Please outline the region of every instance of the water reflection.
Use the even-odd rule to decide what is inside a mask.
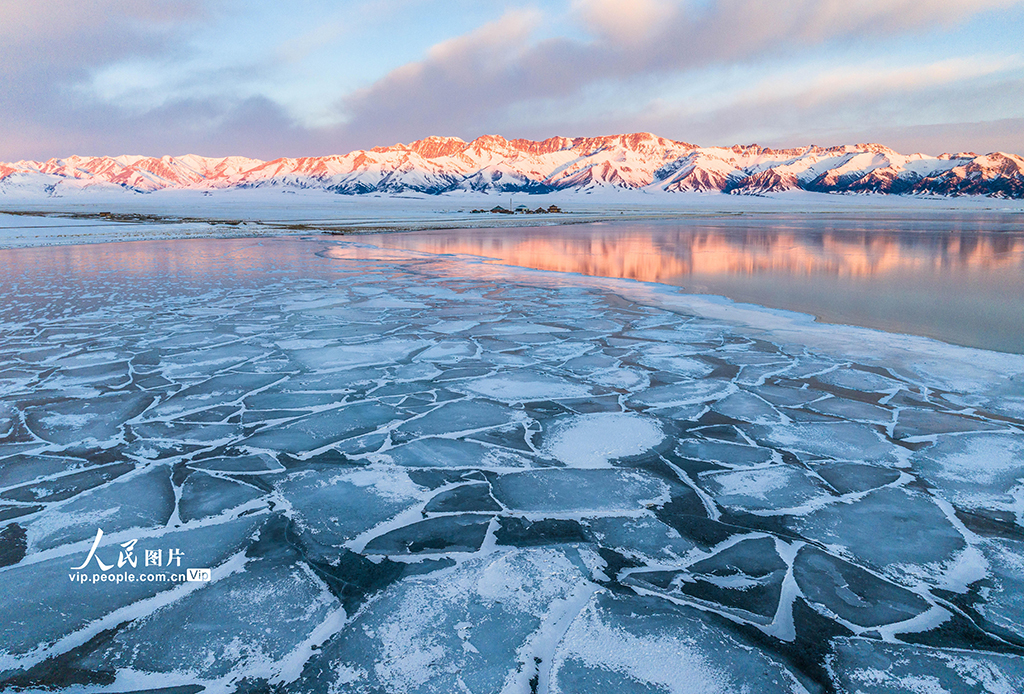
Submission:
[[[266,273],[323,270],[323,263],[310,253],[307,245],[294,241],[287,243],[275,242],[273,251],[267,252],[264,241],[247,238],[219,239],[209,238],[134,241],[130,242],[51,246],[4,249],[0,258],[0,280],[12,282],[21,277],[49,277],[55,281],[69,281],[75,278],[110,275],[119,277],[185,279],[212,281],[213,277],[233,276],[237,278],[258,277]]]
[[[215,309],[203,303],[203,292],[229,286],[241,297],[251,288],[282,279],[335,276],[336,267],[314,254],[320,246],[296,239],[259,240],[241,239],[180,239],[8,249],[0,250],[0,321],[15,322],[40,313],[58,321],[100,310],[111,302],[124,305],[148,301],[191,302],[201,311]],[[66,304],[54,302],[52,290],[55,286],[73,294],[76,300]],[[216,310],[231,311],[231,305],[222,303]]]
[[[886,273],[958,271],[1024,267],[1024,237],[1014,234],[984,234],[956,231],[940,233],[853,232],[840,229],[822,232],[695,227],[683,230],[663,224],[598,224],[561,227],[435,231],[364,237],[374,245],[433,253],[478,255],[496,259],[508,264],[547,270],[666,283],[688,275],[777,273],[809,275],[820,274],[864,278]]]
[[[909,219],[805,218],[776,216],[530,228],[435,231],[359,237],[374,245],[433,253],[485,256],[506,264],[556,271],[680,285],[690,291],[725,295],[736,300],[811,313],[824,320],[924,335],[960,344],[1024,353],[1024,261],[1024,238],[1019,225],[1020,215],[993,214]]]

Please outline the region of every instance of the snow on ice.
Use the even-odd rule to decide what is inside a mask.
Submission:
[[[1020,417],[1022,358],[927,343],[928,359],[917,360],[907,337],[822,326],[768,311],[743,310],[633,283],[553,275],[419,253],[383,252],[343,242],[292,238],[191,240],[75,249],[72,264],[30,250],[0,268],[0,684],[6,690],[338,693],[343,692],[1019,692],[1024,686],[1024,421]],[[208,567],[209,581],[141,577]],[[110,273],[111,254],[130,252],[135,260]]]

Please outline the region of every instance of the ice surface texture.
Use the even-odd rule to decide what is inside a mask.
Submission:
[[[9,251],[0,282],[0,688],[80,691],[277,692],[1020,692],[1024,682],[1024,428],[1019,381],[986,384],[927,364],[920,371],[771,339],[760,329],[626,300],[603,284],[416,254],[382,253],[358,245],[295,240],[195,241],[82,248],[60,257]],[[99,527],[105,531],[96,553],[109,564],[133,538],[140,560],[146,548],[182,549],[185,567],[212,568],[211,582],[71,583],[69,573],[85,560]]]

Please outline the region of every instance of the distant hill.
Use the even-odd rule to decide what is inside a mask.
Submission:
[[[317,189],[343,194],[418,192],[432,195],[461,190],[503,193],[541,193],[567,190],[638,189],[658,194],[713,191],[751,195],[796,190],[830,193],[859,193],[1024,198],[1024,157],[1005,153],[900,154],[878,143],[774,150],[757,146],[707,147],[662,138],[647,132],[591,138],[553,137],[543,141],[511,140],[490,134],[468,142],[452,137],[430,137],[415,142],[321,157],[286,158],[264,161],[241,157],[162,156],[70,157],[39,162],[0,163],[0,193],[35,192],[56,194],[71,187],[112,186],[143,193],[169,188],[202,190],[269,187]]]

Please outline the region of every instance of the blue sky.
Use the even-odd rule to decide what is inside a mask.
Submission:
[[[440,134],[468,139],[489,133],[538,139],[646,131],[704,146],[758,142],[771,147],[880,141],[902,151],[1024,151],[1024,0],[552,0],[532,3],[412,0],[291,1],[249,0],[0,0],[0,161],[84,154],[237,154],[262,158],[338,153]]]

